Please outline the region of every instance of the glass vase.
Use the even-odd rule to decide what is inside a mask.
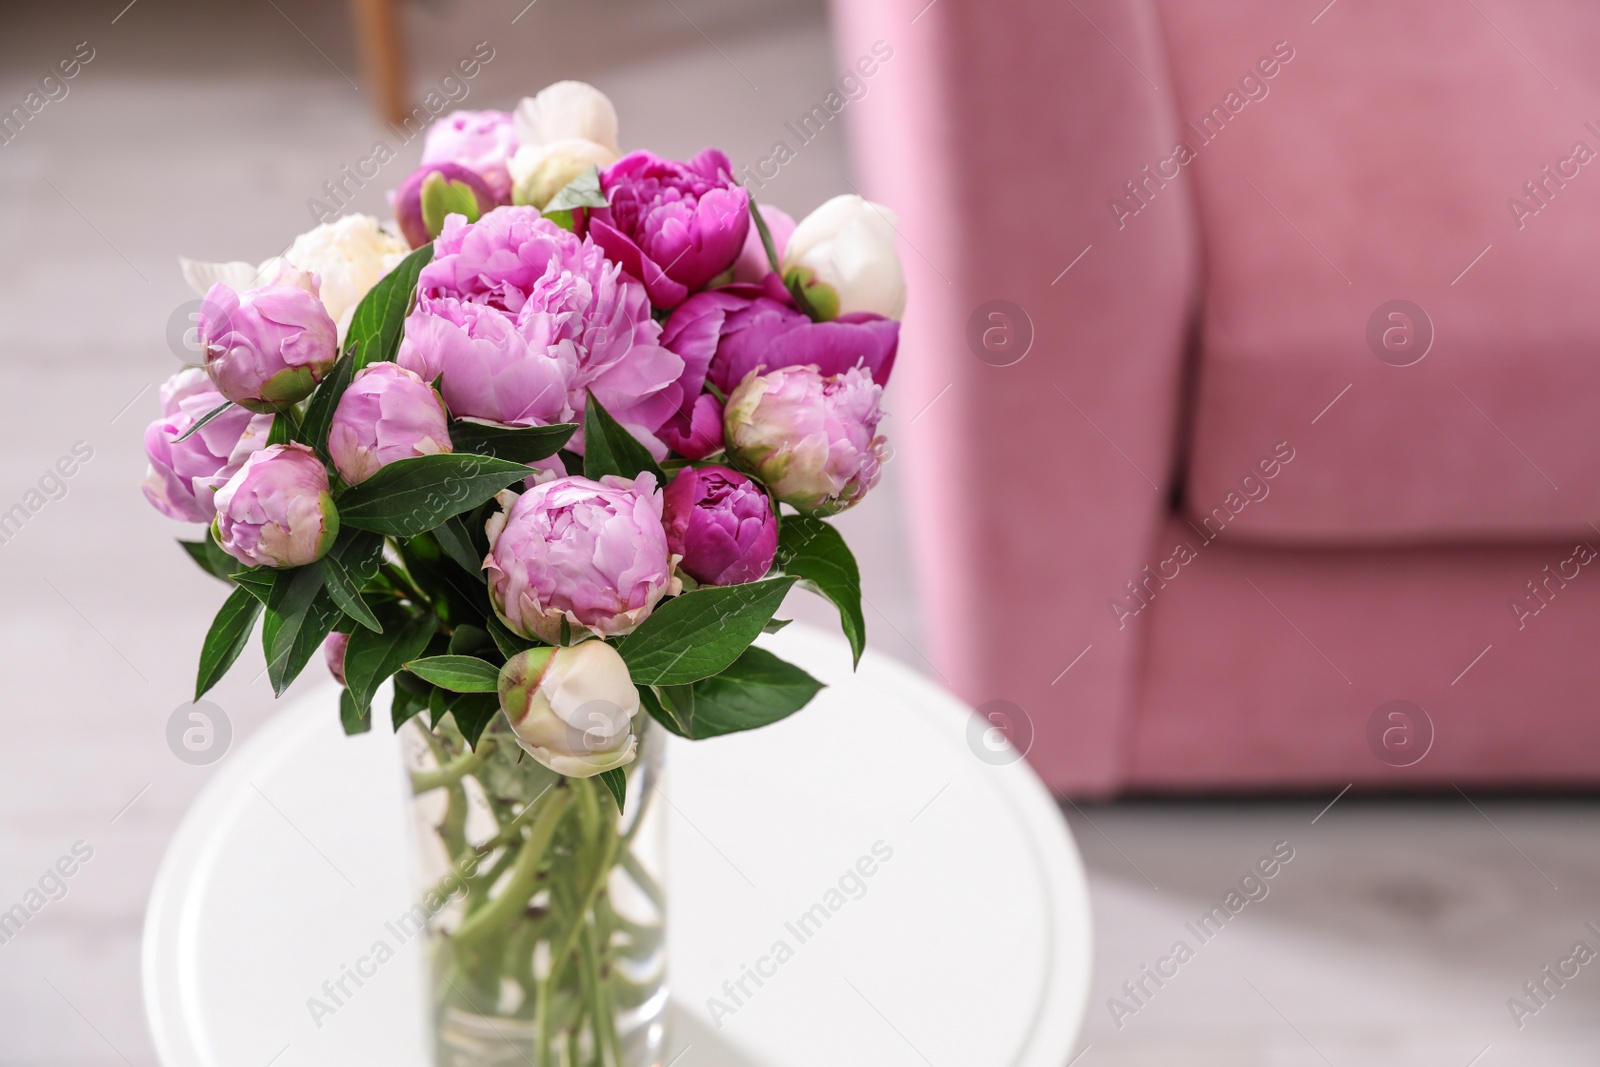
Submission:
[[[601,778],[567,779],[543,767],[519,747],[503,717],[497,715],[473,751],[447,716],[431,729],[417,716],[402,730],[427,887],[409,919],[427,931],[435,1063],[446,1067],[659,1067],[663,1045],[666,1001],[662,817],[655,793],[662,769],[664,732],[641,714],[638,757],[624,769],[628,791],[621,811]]]

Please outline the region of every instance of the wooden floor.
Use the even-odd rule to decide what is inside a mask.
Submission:
[[[419,156],[372,116],[341,5],[286,0],[261,6],[121,0],[102,6],[12,6],[0,32],[0,112],[20,103],[36,80],[87,40],[94,57],[0,154],[0,435],[0,514],[16,503],[41,505],[0,547],[0,736],[0,909],[54,895],[0,950],[0,1067],[154,1065],[139,998],[141,913],[166,840],[214,768],[181,763],[167,746],[167,721],[191,689],[195,654],[221,593],[170,544],[177,530],[140,498],[142,430],[156,412],[155,385],[178,366],[166,340],[171,316],[188,300],[176,257],[264,259],[313,222],[307,205],[386,140],[398,157],[351,197],[354,209],[383,213],[384,196]],[[1600,919],[1600,831],[1594,804],[1362,803],[1346,798],[1313,824],[1321,804],[1117,806],[1068,810],[1093,874],[1097,908],[1096,993],[1080,1065],[1425,1065],[1594,1064],[1600,975],[1585,968],[1519,1031],[1505,1003],[1547,964],[1556,966]],[[556,78],[585,77],[612,94],[622,115],[624,142],[682,156],[716,142],[738,162],[762,159],[791,117],[806,113],[834,79],[821,7],[809,0],[751,5],[724,0],[614,0],[607,4],[486,0],[408,8],[413,84],[420,98],[486,38],[495,50],[462,106],[502,106]],[[873,644],[926,670],[905,558],[897,472],[891,463],[884,488],[840,523],[861,555]],[[1278,840],[1291,843],[1296,856],[1227,927],[1117,1025],[1106,1001],[1160,958]],[[801,214],[846,185],[844,145],[835,127],[805,146],[765,191],[767,200]],[[239,743],[272,712],[254,650],[214,694]],[[933,398],[890,392],[891,417],[909,419]],[[76,447],[91,456],[59,484],[43,477]],[[793,613],[827,625],[827,610],[798,604]],[[47,874],[60,861],[75,872],[59,884]]]

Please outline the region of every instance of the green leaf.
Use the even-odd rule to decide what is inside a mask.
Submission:
[[[326,590],[335,605],[353,620],[370,630],[381,633],[382,625],[363,599],[358,585],[335,556],[330,554],[321,561]]]
[[[424,179],[421,191],[421,209],[424,225],[430,235],[437,236],[442,229],[446,216],[453,213],[464,215],[469,223],[478,221],[480,214],[479,202],[470,186],[458,180],[446,178],[436,171]]]
[[[543,214],[572,210],[578,208],[604,208],[609,206],[609,202],[601,188],[598,167],[592,165],[555,194],[543,208]]]
[[[498,690],[499,668],[485,660],[465,655],[442,655],[408,661],[404,669],[439,687],[457,693],[494,693]]]
[[[294,440],[293,425],[290,419],[286,414],[280,412],[272,415],[266,443],[269,447],[274,445],[287,444]]]
[[[763,627],[763,633],[771,634],[776,633],[791,624],[793,620],[785,619],[778,619],[774,618]]]
[[[342,524],[399,538],[410,538],[432,530],[449,518],[478,506],[502,490],[528,477],[531,472],[526,465],[482,455],[445,453],[407,458],[385,465],[365,481],[344,491],[336,501]]]
[[[678,596],[658,606],[637,629],[616,645],[637,685],[673,685],[690,683],[724,670],[737,659],[768,623],[797,578],[784,576],[741,585],[704,588]]]
[[[480,575],[482,571],[483,555],[476,551],[469,532],[460,516],[453,516],[442,523],[431,532],[445,555],[471,574]]]
[[[760,211],[753,194],[749,199],[749,206],[752,219],[756,227],[764,250],[773,273],[780,273],[780,262],[771,233]]]
[[[862,607],[859,569],[853,554],[838,531],[823,520],[800,516],[785,516],[781,521],[777,560],[783,571],[800,579],[803,585],[831,601],[839,611],[841,627],[851,646],[854,665],[858,665],[865,646],[865,623]]]
[[[632,479],[645,470],[654,473],[658,486],[665,486],[665,476],[646,447],[616,421],[604,408],[591,391],[588,397],[584,428],[584,476],[593,480],[609,475],[618,475]]]
[[[471,452],[523,463],[531,463],[554,456],[577,431],[577,424],[561,423],[547,426],[517,427],[472,419],[460,419],[450,425],[450,434],[453,446],[457,452]]]
[[[304,668],[331,630],[341,613],[324,590],[323,573],[319,562],[279,574],[268,597],[266,618],[263,624],[263,643],[267,661],[268,676],[275,694],[281,696]]]
[[[348,687],[358,708],[368,708],[381,683],[401,670],[404,664],[422,654],[437,627],[437,618],[430,609],[412,611],[393,602],[374,609],[384,629],[382,634],[359,628],[351,634],[345,657],[345,673]]]
[[[462,623],[457,625],[450,637],[448,649],[450,654],[471,656],[485,653],[492,658],[497,648],[486,629],[467,623]]]
[[[280,574],[285,573],[266,567],[257,567],[229,575],[230,580],[250,593],[264,606],[268,604]]]
[[[625,805],[627,784],[625,772],[619,767],[602,772],[597,776],[606,787],[615,800],[619,813],[623,811]]]
[[[523,638],[513,633],[497,616],[491,615],[485,620],[488,632],[501,653],[508,659],[520,652],[533,647],[541,643]]]
[[[232,584],[231,574],[240,566],[239,562],[225,552],[209,534],[201,540],[195,541],[182,540],[178,542],[199,567],[207,573],[220,580]]]
[[[803,708],[824,686],[803,670],[758,647],[751,646],[723,672],[688,685],[663,687],[661,704],[672,711],[671,719],[663,724],[684,737],[696,740],[759,728],[775,723]]]
[[[308,404],[306,414],[301,427],[304,440],[312,446],[326,461],[330,458],[327,449],[327,439],[332,419],[338,404],[354,375],[356,358],[354,353],[347,348],[328,375],[313,394]]]
[[[224,401],[222,404],[212,409],[195,421],[185,432],[175,439],[175,443],[184,441],[235,405],[230,401]]]
[[[363,707],[358,707],[352,694],[349,689],[343,689],[340,696],[340,710],[341,724],[346,735],[355,735],[371,731],[372,721],[370,705]]]
[[[352,529],[342,529],[333,548],[321,562],[326,589],[333,602],[350,618],[369,629],[382,633],[382,626],[362,596],[361,590],[376,574],[381,557],[382,539],[376,535]]]
[[[433,245],[429,243],[413,251],[371,289],[356,307],[345,341],[345,352],[354,352],[353,371],[358,371],[372,362],[394,361],[402,336],[404,320],[411,308],[421,270],[433,257]]]
[[[427,707],[432,688],[415,676],[402,672],[395,675],[391,711],[392,726],[397,732],[404,723]]]
[[[435,693],[443,692],[442,709],[454,717],[456,725],[471,746],[476,749],[484,730],[501,709],[496,695],[481,693],[450,693],[439,690]],[[436,714],[433,720],[436,726],[441,715]]]
[[[384,539],[378,535],[352,528],[341,530],[329,555],[336,558],[358,588],[365,590],[377,575],[383,558]]]
[[[643,685],[636,686],[640,697],[641,705],[651,717],[677,736],[686,737],[686,724],[679,718],[675,708],[662,701],[658,691],[651,687]]]
[[[250,591],[237,587],[227,598],[214,620],[204,640],[199,665],[194,698],[196,702],[220,680],[245,648],[263,606]]]

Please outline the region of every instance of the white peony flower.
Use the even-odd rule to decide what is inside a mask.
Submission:
[[[906,287],[903,270],[895,245],[897,220],[892,211],[853,194],[831,198],[798,224],[784,249],[781,266],[785,279],[796,273],[819,310],[829,318],[853,312],[872,312],[897,320],[904,314]]]
[[[352,214],[318,226],[298,236],[282,257],[271,257],[257,266],[244,262],[210,263],[180,258],[184,279],[201,296],[219,281],[240,292],[272,284],[285,263],[318,276],[320,287],[319,295],[329,315],[337,325],[342,343],[355,309],[366,293],[410,251],[404,240],[384,230],[373,216]]]
[[[542,207],[561,189],[591,166],[604,168],[620,158],[617,115],[611,102],[603,93],[584,82],[565,81],[552,84],[535,96],[522,99],[513,114],[519,147],[508,164],[513,183],[514,202]]]
[[[523,98],[515,108],[513,120],[519,146],[545,146],[561,140],[578,139],[593,142],[619,152],[617,114],[609,98],[593,86],[577,81],[561,81],[546,87],[535,96]]]

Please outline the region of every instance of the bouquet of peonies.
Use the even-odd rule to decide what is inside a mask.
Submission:
[[[643,151],[620,155],[613,106],[592,86],[563,81],[507,112],[456,112],[429,129],[422,164],[391,196],[398,236],[361,215],[318,226],[264,264],[183,262],[185,277],[204,294],[197,326],[206,366],[180,371],[161,389],[162,416],[146,430],[148,500],[170,518],[209,525],[209,537],[182,543],[196,563],[232,588],[202,645],[195,699],[211,688],[241,654],[259,617],[270,684],[281,695],[321,646],[339,682],[344,730],[368,730],[379,685],[393,678],[390,718],[396,730],[420,717],[432,762],[412,775],[416,789],[450,798],[438,832],[465,902],[429,910],[453,948],[444,974],[460,995],[450,1010],[530,1020],[541,1065],[566,1038],[606,1062],[627,1062],[616,1022],[629,995],[605,956],[627,957],[641,926],[602,907],[607,876],[626,865],[630,776],[646,722],[693,740],[763,726],[800,710],[821,684],[753,643],[797,582],[833,601],[857,659],[865,642],[856,561],[825,517],[856,504],[876,482],[885,456],[879,399],[895,358],[904,288],[890,212],[854,196],[836,197],[799,223],[754,202],[716,149],[681,163]],[[468,806],[493,816],[478,833],[465,820]],[[597,822],[597,796],[619,809]],[[583,972],[591,936],[600,967]]]

